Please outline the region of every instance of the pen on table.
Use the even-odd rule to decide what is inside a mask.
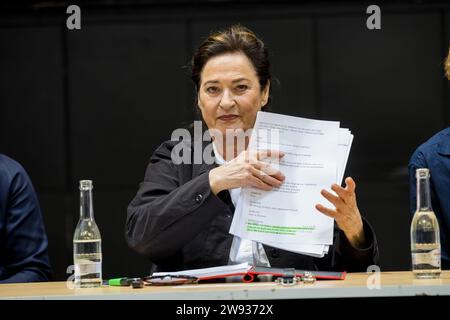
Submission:
[[[121,278],[117,278],[111,279],[107,281],[106,285],[113,286],[130,286],[130,285],[134,288],[143,288],[144,286],[144,281],[140,278],[128,278],[125,277]]]

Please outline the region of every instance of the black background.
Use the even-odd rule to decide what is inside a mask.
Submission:
[[[32,1],[0,4],[0,152],[17,160],[26,168],[38,193],[49,240],[49,249],[55,280],[66,280],[66,267],[72,264],[72,238],[79,213],[78,180],[93,179],[95,216],[102,234],[104,278],[119,276],[143,276],[149,272],[149,262],[131,251],[124,241],[124,226],[127,206],[133,197],[142,178],[150,155],[162,141],[170,139],[171,131],[188,123],[194,118],[195,94],[185,67],[194,49],[211,30],[239,22],[254,30],[270,48],[273,76],[279,81],[273,85],[272,112],[341,122],[341,127],[349,127],[355,136],[346,173],[356,179],[359,208],[375,228],[380,245],[382,270],[406,270],[410,268],[409,235],[410,222],[407,165],[410,156],[417,146],[450,123],[450,84],[444,77],[443,64],[450,42],[450,5],[441,2],[416,1],[378,2],[382,11],[382,30],[367,30],[366,25],[368,2],[332,2],[220,1],[92,1],[88,2]],[[81,30],[66,29],[66,8],[70,3],[81,6]]]

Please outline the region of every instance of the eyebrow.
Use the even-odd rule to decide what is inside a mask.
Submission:
[[[237,83],[243,81],[249,81],[248,79],[244,78],[240,78],[233,80],[232,83]],[[219,81],[217,80],[210,80],[206,82],[203,84],[205,85],[209,83],[219,83]]]

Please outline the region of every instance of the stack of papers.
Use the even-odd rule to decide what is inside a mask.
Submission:
[[[278,162],[274,157],[263,160],[282,172],[286,177],[282,186],[268,191],[250,187],[242,189],[236,208],[230,231],[233,235],[297,253],[318,257],[324,257],[333,241],[334,220],[314,209],[317,203],[330,208],[335,207],[319,193],[323,188],[331,192],[330,187],[334,182],[341,185],[353,137],[348,129],[340,128],[340,122],[308,119],[259,111],[249,144],[249,150],[280,150],[286,155]]]

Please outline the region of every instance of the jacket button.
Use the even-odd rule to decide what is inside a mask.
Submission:
[[[279,251],[276,249],[271,249],[271,257],[274,258],[278,258],[280,255]]]
[[[201,203],[202,199],[203,199],[203,195],[201,194],[197,194],[195,198],[195,200],[197,203]]]

